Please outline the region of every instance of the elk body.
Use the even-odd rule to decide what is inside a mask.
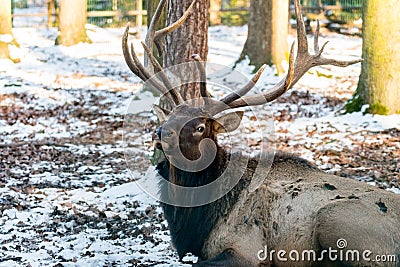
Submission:
[[[360,182],[324,173],[305,160],[289,154],[277,153],[271,163],[270,170],[266,169],[264,182],[255,190],[249,190],[255,169],[259,163],[257,159],[251,159],[247,162],[245,171],[233,189],[220,198],[207,204],[194,207],[184,207],[161,203],[170,231],[173,244],[181,260],[188,252],[198,256],[200,260],[193,266],[400,266],[400,197],[396,195]],[[128,27],[123,38],[124,55],[130,69],[143,80],[148,82],[165,96],[172,106],[171,111],[154,106],[161,123],[156,147],[163,150],[166,155],[166,160],[158,164],[157,169],[162,178],[176,185],[187,187],[201,187],[214,181],[222,174],[231,160],[238,155],[226,152],[217,142],[217,135],[235,130],[240,124],[244,112],[238,111],[220,115],[222,111],[235,108],[262,104],[273,101],[293,86],[310,67],[329,64],[344,67],[361,61],[359,60],[346,62],[323,58],[322,54],[324,46],[320,50],[318,44],[318,28],[314,40],[314,55],[310,55],[299,1],[295,0],[297,20],[298,49],[296,57],[292,45],[288,73],[285,78],[268,92],[260,95],[245,96],[252,88],[261,74],[262,68],[245,87],[217,101],[210,98],[204,83],[199,84],[202,101],[184,101],[178,90],[171,87],[167,77],[160,75],[160,79],[151,79],[152,71],[140,63],[132,46],[130,52],[127,45]],[[181,24],[189,13],[190,8],[180,21],[162,30],[155,31],[154,26],[165,4],[162,0],[155,14],[144,46],[147,58],[156,74],[163,70],[150,52],[154,42],[161,52],[162,38]],[[207,167],[199,171],[188,171],[173,164],[174,156],[168,151],[178,149],[189,163],[200,159],[204,150],[200,143],[206,139],[211,140],[216,146],[215,157]],[[315,259],[312,255],[303,260],[289,257],[289,252],[295,250],[301,255],[305,251],[316,251]],[[376,255],[395,255],[395,262],[382,262],[374,261]],[[162,192],[178,197],[171,188],[161,188]],[[197,64],[200,75],[206,76],[202,64]],[[328,257],[332,250],[336,251],[337,259]],[[347,246],[339,246],[338,240],[347,241]],[[351,256],[354,251],[359,251],[359,257]],[[197,63],[201,63],[199,56],[193,56]],[[236,176],[234,169],[227,175]]]

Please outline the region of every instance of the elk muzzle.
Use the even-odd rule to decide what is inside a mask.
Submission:
[[[178,141],[177,135],[173,129],[169,129],[161,126],[157,131],[157,138],[156,147],[163,150],[167,150],[177,145]]]

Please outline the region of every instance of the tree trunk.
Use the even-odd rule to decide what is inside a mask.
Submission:
[[[289,12],[289,1],[285,0],[273,0],[272,9],[272,41],[271,45],[272,45],[271,51],[272,55],[272,61],[276,66],[278,73],[283,73],[284,69],[282,63],[284,61],[287,59],[288,46],[287,41],[288,28]]]
[[[220,13],[221,8],[222,4],[222,0],[211,0],[210,2],[210,6],[209,10],[210,14],[210,25],[219,25],[222,23]]]
[[[137,15],[136,16],[136,26],[135,24],[137,31],[137,35],[140,39],[141,33],[143,22],[143,18],[141,14]],[[143,8],[143,4],[142,0],[136,0],[136,10],[139,12],[141,12]]]
[[[192,61],[191,56],[198,53],[205,62],[207,60],[208,48],[208,18],[209,20],[208,9],[209,4],[208,0],[196,0],[196,3],[191,13],[183,25],[166,37],[166,52],[163,59],[164,67],[168,67],[187,62]],[[183,1],[168,0],[168,7],[167,26],[179,19],[191,4],[192,0],[181,0]],[[198,84],[189,84],[181,86],[182,94],[185,99],[189,99],[199,96]]]
[[[282,61],[286,59],[287,50],[288,14],[289,2],[285,0],[251,0],[250,7],[250,14],[248,26],[248,36],[241,55],[239,61],[243,60],[247,56],[250,61],[250,65],[254,65],[257,69],[264,64],[270,65],[275,64],[278,72],[283,72]]]
[[[60,18],[59,25],[59,31],[60,33],[56,40],[56,45],[62,45],[69,46],[77,44],[81,42],[91,42],[86,33],[85,26],[87,19],[87,5],[86,0],[60,0],[60,7],[59,14]]]
[[[56,0],[47,0],[47,5],[48,15],[47,13],[48,20],[47,27],[50,28],[55,27],[57,24],[56,20],[56,16],[53,15],[56,14],[58,4]]]
[[[387,114],[400,113],[400,92],[399,88],[400,80],[400,33],[394,25],[398,25],[398,12],[400,9],[400,1],[396,0],[378,1],[380,0],[369,0],[364,2],[363,9],[363,59],[361,73],[357,89],[355,94],[351,100],[347,103],[346,108],[348,112],[359,111],[363,105],[368,104],[367,112],[377,114]]]
[[[11,44],[14,38],[12,34],[12,27],[11,6],[11,0],[4,0],[0,1],[0,58],[6,58],[10,59],[9,45]]]

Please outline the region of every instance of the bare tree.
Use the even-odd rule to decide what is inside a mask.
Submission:
[[[361,74],[356,92],[352,99],[348,102],[346,107],[349,112],[360,110],[363,105],[368,104],[367,112],[371,113],[380,114],[400,113],[400,92],[399,88],[400,80],[400,33],[398,29],[398,13],[400,9],[400,1],[396,0],[378,1],[380,0],[366,0],[363,5],[363,60]]]
[[[11,4],[11,0],[3,0],[1,1],[0,2],[0,58],[7,58],[12,60],[15,62],[19,62],[19,59],[13,58],[11,58],[9,49],[9,45],[18,45],[16,42],[14,37],[12,33],[12,27]]]
[[[58,5],[58,4],[57,0],[47,0],[47,8],[48,16],[47,14],[48,20],[47,26],[48,28],[55,27],[59,24],[58,20],[58,16],[55,16],[53,15],[57,13]]]
[[[208,26],[209,16],[208,14],[209,0],[197,0],[193,2],[193,10],[184,24],[182,24],[179,30],[175,31],[166,37],[166,49],[163,61],[164,67],[167,67],[190,61],[193,54],[198,54],[203,60],[207,61],[208,49]],[[172,0],[168,0],[168,8],[167,25],[169,25],[181,18],[184,13],[192,3],[192,0],[184,0],[178,1]],[[184,99],[186,99],[195,97],[194,93],[199,91],[192,88],[199,85],[192,84],[182,87]]]
[[[210,25],[218,25],[222,23],[220,13],[219,13],[221,9],[222,4],[222,0],[211,0],[210,3],[210,9],[209,7],[210,15]]]
[[[251,0],[250,7],[250,15],[248,25],[248,36],[241,55],[239,61],[243,60],[247,56],[250,60],[250,64],[255,66],[258,68],[265,64],[271,65],[275,64],[277,69],[280,73],[284,71],[281,64],[284,59],[285,61],[288,50],[287,40],[288,24],[288,17],[289,1],[275,0],[267,0],[263,1],[255,0]]]
[[[59,14],[60,18],[59,25],[59,31],[60,33],[56,40],[56,45],[61,45],[70,46],[82,42],[91,42],[86,33],[85,26],[87,19],[87,0],[60,0],[60,10]]]

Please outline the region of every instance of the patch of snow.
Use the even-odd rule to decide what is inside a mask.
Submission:
[[[0,251],[1,266],[38,266],[62,264],[72,266],[139,265],[145,262],[156,262],[157,266],[189,266],[180,262],[170,243],[170,238],[157,201],[146,194],[135,181],[145,177],[141,171],[115,170],[115,165],[125,159],[117,157],[102,164],[74,162],[74,166],[46,159],[27,168],[23,164],[12,169],[4,187],[0,187],[1,205],[8,205],[0,215],[0,239],[5,250]],[[88,33],[94,44],[80,44],[70,47],[54,46],[57,29],[14,28],[13,33],[21,46],[18,50],[22,62],[14,65],[8,60],[0,60],[0,96],[17,95],[0,101],[0,107],[22,107],[36,112],[57,110],[50,117],[39,117],[31,121],[22,121],[17,118],[12,123],[4,119],[0,119],[0,143],[13,145],[16,139],[31,142],[49,139],[76,138],[77,142],[65,142],[56,147],[49,144],[41,149],[59,153],[67,159],[70,154],[86,158],[95,153],[101,162],[107,156],[121,155],[124,151],[121,139],[122,132],[110,126],[109,133],[114,139],[106,144],[80,144],[81,138],[97,129],[103,120],[122,124],[127,105],[133,99],[130,110],[134,113],[146,113],[154,102],[154,97],[148,92],[137,96],[141,100],[135,100],[134,96],[142,87],[141,81],[129,71],[124,61],[120,45],[123,29],[104,29],[87,25]],[[381,131],[393,128],[400,129],[400,115],[382,116],[357,113],[339,115],[331,108],[322,107],[319,102],[306,105],[275,102],[266,107],[253,110],[265,116],[272,113],[277,116],[287,113],[294,119],[275,122],[275,135],[292,137],[289,146],[295,148],[306,159],[315,160],[311,148],[340,150],[352,146],[355,140],[363,140],[363,131]],[[360,63],[345,69],[328,66],[314,69],[306,73],[293,90],[302,93],[309,92],[318,100],[326,100],[326,94],[333,98],[346,99],[350,97],[356,86],[352,81],[360,73]],[[241,53],[247,34],[247,26],[239,27],[210,27],[210,41],[209,62],[233,66]],[[361,56],[361,39],[334,35],[321,37],[321,41],[331,41],[325,52],[328,58],[340,54],[342,59],[353,59]],[[130,133],[129,152],[150,154],[142,148],[151,141],[151,133],[143,133],[142,128]],[[236,64],[236,70],[243,75],[232,81],[232,88],[246,82],[256,71],[247,58]],[[265,91],[284,77],[275,75],[275,67],[267,67],[254,91]],[[330,172],[339,171],[341,167],[330,162],[329,156],[316,159],[317,166]],[[71,118],[68,106],[80,105],[90,112],[101,114],[100,118],[88,114]],[[245,117],[243,123],[246,132],[251,140],[258,141],[250,119]],[[146,227],[158,227],[150,235],[156,242],[148,242],[143,233]],[[143,49],[138,39],[130,38],[142,61]],[[225,90],[213,85],[213,94],[221,97]],[[314,114],[318,111],[318,117],[294,116],[302,111]],[[371,176],[359,178],[376,186]],[[400,189],[392,187],[387,190],[400,195]],[[183,261],[196,261],[196,257],[186,256]],[[25,188],[18,187],[24,179],[28,181]],[[27,95],[29,103],[19,98],[23,95]],[[20,260],[7,260],[7,257],[20,257]],[[293,37],[288,37],[288,43],[293,42]],[[272,132],[271,127],[264,121],[266,127]],[[13,23],[22,23],[17,17]]]
[[[392,193],[399,194],[400,196],[400,189],[395,187],[390,187],[392,188],[388,188],[387,191],[394,192]]]

